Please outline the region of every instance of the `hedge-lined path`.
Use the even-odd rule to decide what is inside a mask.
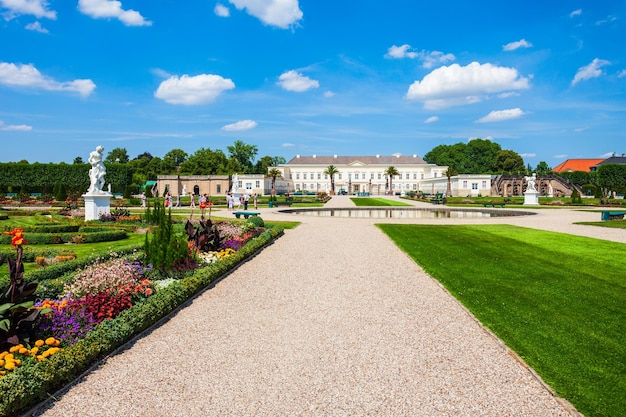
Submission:
[[[370,222],[338,219],[300,216],[302,223],[191,303],[170,320],[136,342],[124,352],[112,357],[74,386],[39,416],[470,416],[570,416],[566,405],[562,405],[501,343],[482,328],[462,306],[423,271]],[[285,217],[269,208],[263,216]],[[336,197],[331,203],[345,205],[349,200]]]

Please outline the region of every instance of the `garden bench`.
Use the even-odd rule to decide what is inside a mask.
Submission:
[[[483,203],[483,207],[487,207],[490,206],[495,208],[497,206],[504,208],[505,204],[506,203]]]
[[[626,214],[626,212],[621,212],[604,210],[602,213],[601,217],[602,221],[615,220],[623,219]]]
[[[237,211],[232,213],[239,219],[242,215],[245,219],[247,219],[252,216],[252,217],[260,215],[260,212],[242,211]]]

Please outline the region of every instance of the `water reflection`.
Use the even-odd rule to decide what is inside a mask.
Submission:
[[[436,208],[429,209],[425,208],[347,208],[325,209],[294,209],[282,210],[280,212],[321,217],[360,218],[415,219],[466,218],[483,218],[528,215],[535,213],[505,210],[456,209]]]

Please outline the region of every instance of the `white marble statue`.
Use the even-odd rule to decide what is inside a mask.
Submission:
[[[187,185],[183,184],[182,191],[182,196],[186,196],[187,192],[186,194],[186,186]]]
[[[89,175],[91,183],[89,188],[86,194],[104,194],[102,189],[105,183],[104,177],[106,173],[106,169],[103,162],[103,154],[104,148],[101,146],[97,146],[95,150],[91,152],[88,161],[92,166],[89,172]]]
[[[237,193],[239,189],[239,180],[238,173],[237,175],[236,173],[232,175],[232,181],[231,192],[233,193]]]
[[[526,192],[534,192],[538,191],[536,189],[535,183],[536,185],[536,173],[533,173],[532,176],[526,176],[525,175],[524,180],[528,182]]]

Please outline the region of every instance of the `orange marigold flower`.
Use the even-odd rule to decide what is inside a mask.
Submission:
[[[29,350],[27,348],[23,347],[18,350],[18,353],[24,355],[28,354]]]
[[[45,342],[46,345],[53,346],[55,343],[55,339],[54,337],[50,337],[46,339]]]
[[[32,355],[36,355],[38,353],[39,349],[38,347],[34,347],[30,350],[30,354]]]
[[[40,339],[35,342],[35,346],[38,347],[40,347],[44,345],[45,343],[44,341]]]

